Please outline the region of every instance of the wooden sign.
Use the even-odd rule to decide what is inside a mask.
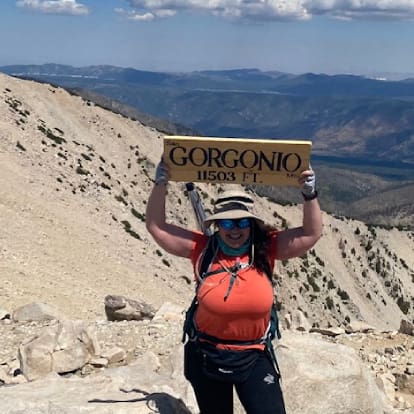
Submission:
[[[297,180],[301,172],[309,168],[312,142],[308,141],[268,140],[233,138],[216,138],[177,136],[165,136],[163,158],[169,167],[171,181],[201,182],[281,185],[298,186]]]

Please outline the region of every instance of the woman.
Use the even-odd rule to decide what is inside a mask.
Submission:
[[[206,226],[215,225],[216,231],[212,237],[165,222],[165,205],[169,175],[167,166],[162,160],[157,168],[155,183],[147,203],[146,220],[147,228],[159,246],[174,255],[189,258],[193,265],[197,284],[196,307],[192,323],[192,334],[185,346],[185,375],[193,387],[201,414],[233,414],[233,386],[247,414],[286,414],[279,379],[279,373],[269,348],[268,333],[272,320],[273,288],[270,282],[275,261],[301,256],[315,245],[322,232],[322,219],[315,186],[315,176],[312,170],[305,171],[298,177],[304,199],[302,227],[277,231],[265,226],[263,221],[252,212],[253,199],[244,193],[226,193],[216,200],[214,214],[206,219]]]

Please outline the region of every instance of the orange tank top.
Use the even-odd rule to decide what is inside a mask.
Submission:
[[[238,273],[227,299],[225,297],[229,287],[231,276],[231,272],[225,271],[209,276],[201,281],[197,294],[199,304],[195,316],[196,325],[201,332],[224,340],[251,341],[261,338],[265,334],[270,318],[270,312],[273,302],[273,287],[266,274],[260,272],[252,266],[248,267],[248,253],[239,257],[227,256],[219,252],[210,267],[210,272],[223,267],[229,269],[238,262],[243,267]],[[208,241],[208,237],[200,233],[196,233],[190,257],[196,273],[197,262]],[[271,232],[268,259],[273,272],[276,250],[277,232]],[[263,344],[245,345],[228,345],[220,344],[216,347],[227,349],[265,348]]]

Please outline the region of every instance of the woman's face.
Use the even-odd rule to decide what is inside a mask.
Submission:
[[[218,227],[219,234],[222,240],[229,246],[236,249],[240,247],[247,242],[250,236],[251,228],[252,223],[250,219],[246,218],[240,219],[228,219],[218,220],[216,223]]]

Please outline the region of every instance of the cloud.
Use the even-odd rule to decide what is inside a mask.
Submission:
[[[77,2],[77,0],[18,0],[16,3],[18,7],[26,8],[26,9],[39,12],[51,14],[83,15],[86,15],[90,13],[90,11],[87,6]]]
[[[390,19],[395,20],[414,19],[414,0],[128,0],[132,15],[143,16],[149,13],[155,18],[172,16],[181,11],[200,11],[217,16],[234,20],[251,20],[255,21],[284,20],[309,20],[312,16],[323,15],[340,19]]]
[[[130,7],[137,13],[150,12],[156,14],[157,11],[168,10],[171,16],[172,12],[189,11],[202,11],[213,15],[231,19],[272,20],[301,20],[310,18],[308,11],[303,5],[303,0],[263,0],[259,1],[253,0],[129,0]],[[167,17],[164,13],[163,17]]]
[[[147,13],[142,14],[134,13],[130,13],[127,18],[130,20],[141,21],[149,21],[154,19],[155,17],[156,16],[152,13],[147,12]]]
[[[162,18],[171,17],[176,14],[176,10],[162,9],[154,10],[151,12],[141,12],[141,13],[134,9],[128,11],[122,8],[116,8],[115,11],[116,12],[123,15],[129,20],[138,21],[149,21],[153,20],[157,18]]]
[[[313,15],[329,15],[333,17],[345,19],[388,20],[409,20],[414,19],[414,0],[309,0],[307,3]]]

